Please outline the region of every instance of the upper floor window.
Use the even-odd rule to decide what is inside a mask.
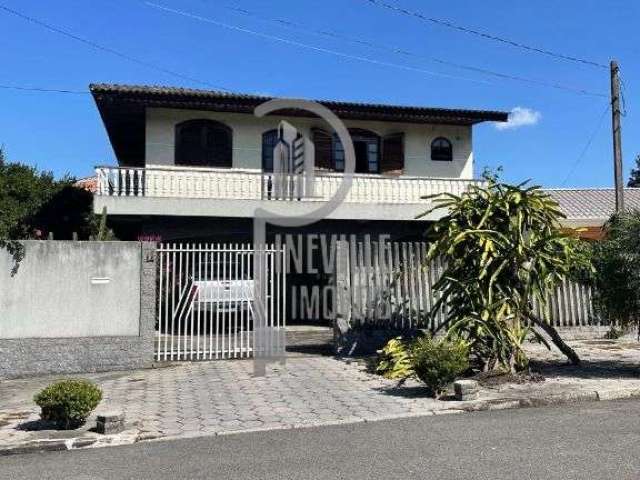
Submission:
[[[452,146],[451,142],[447,139],[443,137],[437,137],[431,144],[431,159],[441,161],[453,161],[453,153]]]
[[[212,120],[204,119],[186,120],[176,125],[175,130],[175,165],[210,167],[223,167],[230,168],[232,164],[232,129],[225,124]]]
[[[380,137],[375,133],[368,130],[360,129],[348,129],[352,139],[355,153],[355,173],[380,173]],[[333,135],[333,162],[335,171],[344,171],[345,165],[345,156],[344,149],[336,134]]]
[[[278,133],[277,129],[273,129],[263,133],[262,138],[262,167],[264,172],[273,172],[274,162],[274,149],[278,142]]]

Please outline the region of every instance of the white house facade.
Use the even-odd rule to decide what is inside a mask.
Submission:
[[[180,88],[97,84],[90,87],[120,165],[96,167],[98,184],[93,208],[99,213],[106,207],[111,222],[127,237],[158,235],[163,240],[209,238],[218,230],[224,238],[246,237],[256,208],[265,207],[272,211],[290,214],[306,212],[310,203],[330,200],[340,184],[344,165],[344,149],[323,120],[301,111],[285,111],[259,118],[253,112],[255,107],[271,98]],[[319,102],[334,112],[344,123],[353,139],[356,157],[356,171],[351,189],[345,201],[327,217],[333,231],[358,224],[358,231],[365,231],[367,221],[371,231],[388,231],[413,236],[425,226],[416,225],[415,217],[430,206],[421,197],[431,194],[449,192],[459,194],[475,181],[473,177],[473,125],[485,121],[507,121],[506,112],[383,105],[340,102]],[[291,201],[270,199],[269,191],[273,166],[273,146],[277,139],[277,127],[283,119],[292,124],[305,137],[313,140],[315,156],[314,197]],[[441,213],[436,212],[420,222],[436,219]]]

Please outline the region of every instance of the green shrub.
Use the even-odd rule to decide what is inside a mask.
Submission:
[[[34,396],[34,401],[41,409],[41,416],[42,420],[54,422],[59,429],[73,429],[83,424],[88,416],[97,406],[102,398],[102,391],[95,385],[87,380],[79,379],[70,379],[56,382],[50,385]]]
[[[378,351],[378,357],[375,372],[388,379],[392,379],[405,380],[414,374],[412,365],[411,354],[411,345],[401,337],[397,337],[389,340],[382,350]]]
[[[437,399],[445,388],[449,384],[469,368],[469,348],[464,342],[444,339],[440,340],[435,340],[430,337],[423,337],[416,340],[413,344],[411,350],[412,363],[415,374],[429,389],[431,394]]]

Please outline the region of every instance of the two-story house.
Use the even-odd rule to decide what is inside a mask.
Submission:
[[[252,218],[257,207],[264,206],[271,210],[289,212],[297,203],[270,199],[265,190],[273,164],[273,147],[278,138],[276,129],[281,119],[288,121],[315,144],[315,192],[318,200],[330,198],[339,182],[344,165],[344,151],[338,139],[322,120],[307,112],[294,110],[258,118],[253,109],[271,98],[258,96],[170,87],[94,84],[90,87],[118,161],[118,166],[97,167],[97,188],[94,205],[97,214],[107,207],[110,222],[120,239],[157,238],[163,241],[250,242],[252,233]],[[347,199],[325,219],[306,230],[321,233],[363,234],[389,234],[396,239],[415,239],[424,231],[425,221],[434,220],[438,212],[417,222],[414,218],[430,206],[420,196],[443,192],[461,193],[473,181],[473,125],[486,121],[505,122],[509,116],[506,112],[321,101],[345,123],[353,140],[356,158],[356,173]]]

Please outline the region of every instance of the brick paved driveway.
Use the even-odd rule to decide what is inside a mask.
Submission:
[[[460,411],[463,402],[437,401],[426,397],[424,387],[411,381],[401,388],[395,388],[396,383],[367,373],[361,364],[347,362],[330,357],[298,355],[288,359],[286,367],[274,366],[266,377],[252,377],[253,363],[249,360],[234,360],[185,363],[147,370],[77,375],[96,381],[104,391],[104,398],[97,411],[113,410],[125,412],[129,432],[120,440],[125,443],[139,439],[198,436],[264,429],[276,429],[352,422]],[[543,370],[548,380],[541,383],[509,384],[481,389],[481,399],[513,399],[569,392],[626,389],[640,389],[640,344],[635,342],[571,342],[585,361],[583,367],[556,367],[553,360],[562,358],[557,353],[551,354],[537,347],[532,348],[532,357],[553,362]],[[22,423],[38,419],[38,411],[32,400],[33,394],[56,378],[42,377],[33,379],[0,381],[0,446],[33,439],[35,434],[16,428]]]
[[[81,375],[97,382],[103,390],[104,398],[98,410],[119,410],[124,412],[128,423],[144,438],[204,435],[259,429],[272,429],[371,420],[430,413],[450,406],[425,397],[422,387],[413,395],[392,396],[382,389],[394,384],[366,373],[360,365],[348,363],[328,357],[308,357],[289,358],[285,367],[275,365],[266,377],[252,377],[253,363],[249,360],[238,360],[186,363],[150,370]],[[5,387],[0,393],[0,444],[16,441],[28,433],[15,429],[16,420],[29,421],[38,419],[38,411],[29,398],[54,377],[37,379],[2,382]],[[6,417],[9,412],[15,412],[11,418]],[[5,426],[1,420],[5,411]]]

